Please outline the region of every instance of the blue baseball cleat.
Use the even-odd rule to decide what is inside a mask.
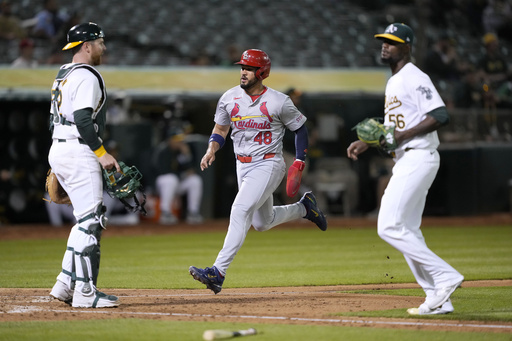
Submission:
[[[306,192],[299,202],[305,206],[307,212],[305,218],[313,222],[324,232],[327,228],[327,221],[323,213],[317,206],[317,202],[315,197],[312,192]]]
[[[224,280],[224,278],[220,273],[216,267],[211,268],[207,267],[203,269],[192,266],[190,266],[189,271],[195,280],[199,281],[207,286],[208,289],[212,290],[215,294],[219,293],[222,289],[222,285]]]

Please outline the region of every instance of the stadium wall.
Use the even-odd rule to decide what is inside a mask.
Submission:
[[[56,69],[14,70],[0,67],[0,154],[2,177],[0,183],[0,224],[12,224],[48,221],[43,201],[45,176],[48,169],[47,154],[51,141],[48,129],[49,95]],[[131,98],[131,109],[135,113],[133,122],[112,126],[112,135],[122,147],[121,155],[123,159],[144,169],[144,155],[162,138],[162,129],[172,117],[167,115],[177,101],[181,102],[183,115],[192,125],[196,137],[193,143],[197,155],[206,149],[206,137],[211,133],[216,102],[223,91],[237,84],[238,71],[233,69],[209,68],[162,69],[146,68],[128,69],[101,68],[110,94],[122,92]],[[351,128],[366,116],[382,116],[384,87],[389,73],[382,70],[363,71],[345,70],[301,70],[274,69],[266,84],[282,92],[294,86],[304,92],[302,109],[311,123],[319,129],[329,129],[329,134],[320,134],[319,148],[329,157],[345,157],[346,146],[357,137]],[[443,164],[428,196],[426,215],[470,215],[506,211],[510,209],[508,181],[512,176],[512,145],[508,143],[473,142],[469,143],[443,143],[440,151]],[[235,165],[231,147],[228,143],[220,154],[215,167],[202,175],[206,183],[203,204],[203,215],[207,218],[227,217],[236,192]],[[370,153],[359,162],[350,164],[359,177],[359,201],[352,215],[363,215],[375,209],[375,180],[369,176],[370,159],[376,155]]]

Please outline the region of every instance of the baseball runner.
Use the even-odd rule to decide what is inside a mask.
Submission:
[[[241,65],[240,84],[225,92],[218,102],[214,119],[215,123],[207,150],[200,163],[201,169],[205,171],[215,160],[215,154],[223,145],[230,129],[235,153],[238,186],[239,190],[232,206],[228,231],[222,249],[219,253],[213,267],[204,269],[191,266],[188,271],[197,280],[204,284],[216,294],[221,291],[227,269],[242,246],[251,225],[258,231],[266,231],[282,223],[303,217],[313,222],[324,232],[328,226],[325,216],[317,206],[315,196],[310,192],[305,193],[298,203],[282,206],[273,206],[273,194],[284,177],[286,170],[282,152],[282,141],[286,129],[295,132],[296,159],[288,171],[287,185],[289,197],[296,194],[299,187],[308,145],[308,133],[305,125],[306,117],[297,109],[288,96],[263,85],[262,81],[270,75],[271,60],[265,52],[255,49],[251,49],[244,52],[237,64]]]
[[[414,37],[412,29],[408,26],[400,23],[395,23],[388,26],[384,33],[374,36],[382,41],[381,56],[382,61],[390,66],[392,75],[387,84],[385,92],[385,111],[384,126],[393,128],[391,133],[379,141],[382,146],[393,145],[391,153],[395,162],[391,178],[382,198],[378,219],[378,233],[380,237],[403,254],[418,283],[426,293],[426,301],[417,308],[408,309],[408,313],[413,315],[446,314],[454,310],[450,297],[463,281],[464,277],[451,266],[427,247],[420,228],[427,193],[436,176],[441,161],[437,149],[439,142],[436,130],[450,121],[445,105],[430,78],[411,62],[411,53]],[[347,153],[351,159],[357,160],[359,155],[368,149],[370,144],[357,140],[348,147]]]
[[[107,95],[103,78],[94,67],[101,64],[102,56],[105,51],[104,33],[96,23],[84,23],[72,27],[67,34],[68,43],[62,50],[72,50],[73,56],[72,62],[61,67],[53,84],[51,103],[51,126],[53,141],[48,158],[52,170],[63,188],[68,194],[74,209],[74,215],[77,222],[71,230],[62,263],[62,269],[50,294],[53,297],[76,307],[97,308],[119,306],[118,297],[99,292],[96,287],[100,261],[100,242],[102,231],[106,226],[105,212],[106,208],[103,204],[103,179],[101,167],[108,170],[114,168],[120,173],[120,166],[114,157],[105,150],[101,137],[105,128]]]

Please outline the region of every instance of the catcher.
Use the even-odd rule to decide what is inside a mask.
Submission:
[[[102,138],[105,128],[107,95],[103,78],[94,66],[101,64],[103,54],[106,50],[103,30],[95,23],[84,23],[72,27],[67,34],[68,43],[62,50],[72,50],[72,63],[63,65],[58,72],[51,91],[50,124],[53,142],[48,155],[48,160],[52,170],[48,183],[49,193],[58,195],[52,201],[67,202],[64,193],[68,194],[77,223],[71,230],[62,262],[61,270],[51,291],[50,296],[76,307],[90,308],[113,307],[120,305],[117,296],[104,294],[97,289],[100,260],[100,243],[102,232],[106,225],[105,213],[107,208],[103,205],[103,178],[101,169],[122,171],[116,159],[105,150]]]

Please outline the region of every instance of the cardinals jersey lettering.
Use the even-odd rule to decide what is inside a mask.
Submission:
[[[295,106],[289,97],[284,94],[267,87],[266,91],[253,102],[250,96],[239,85],[223,93],[217,105],[214,121],[218,124],[231,126],[231,134],[235,154],[243,156],[250,156],[263,155],[269,153],[282,153],[282,141],[286,129],[294,131],[300,128],[305,123],[306,118]]]

